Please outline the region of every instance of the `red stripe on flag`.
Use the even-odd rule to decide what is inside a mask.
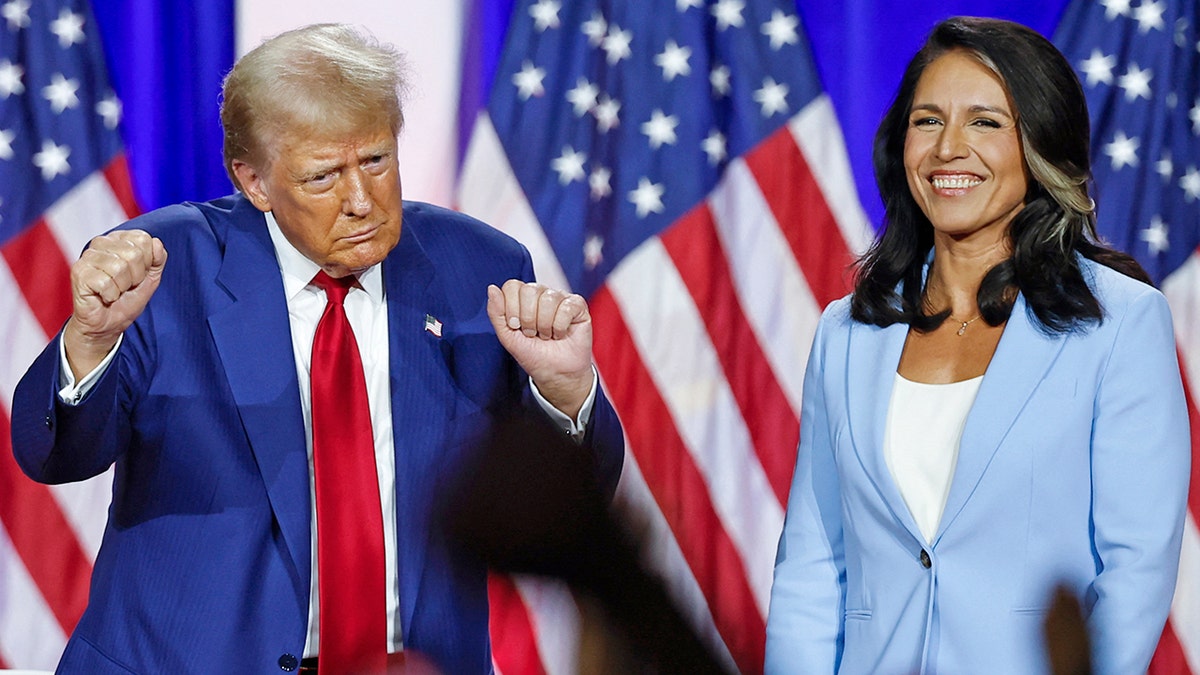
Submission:
[[[786,504],[799,441],[799,422],[791,408],[749,323],[732,282],[732,274],[718,235],[712,214],[705,202],[687,213],[662,235],[661,239],[695,302],[709,333],[765,474],[781,505]]]
[[[105,178],[119,203],[120,203],[128,218],[133,218],[141,212],[134,194],[130,175],[127,164],[126,156],[122,153],[116,156],[103,170]]]
[[[66,634],[70,635],[86,607],[92,565],[73,533],[73,529],[48,488],[27,478],[16,464],[12,451],[9,419],[6,412],[0,410],[0,517],[13,545],[48,606]]]
[[[608,287],[602,287],[591,301],[596,335],[594,347],[597,364],[604,376],[606,388],[626,430],[629,447],[707,602],[717,628],[741,672],[758,673],[764,669],[765,622],[758,610],[747,581],[744,565],[713,507],[703,478],[672,422],[671,414],[639,356],[632,338]]]
[[[41,325],[46,335],[55,335],[72,312],[69,265],[44,218],[39,218],[32,226],[0,247],[0,253],[7,263],[30,308]]]
[[[1164,628],[1160,641],[1147,671],[1147,675],[1192,675],[1181,645],[1173,630],[1172,626],[1169,621]]]
[[[802,270],[819,307],[823,308],[829,303],[843,296],[850,290],[851,278],[849,269],[855,259],[850,251],[822,192],[789,129],[785,125],[745,155],[745,160],[769,205]]]
[[[534,635],[535,629],[526,607],[512,578],[505,575],[489,574],[488,583],[489,609],[489,632],[492,643],[492,655],[495,666],[502,675],[546,675]]]

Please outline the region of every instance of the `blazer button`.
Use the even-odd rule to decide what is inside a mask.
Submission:
[[[52,430],[54,425],[53,418],[49,415],[44,416],[44,422],[45,426],[48,430]]]
[[[281,670],[290,672],[295,671],[299,664],[297,657],[289,653],[285,653],[279,657],[278,664]]]
[[[921,563],[924,568],[929,569],[931,568],[931,558],[925,549],[921,550],[919,558]]]

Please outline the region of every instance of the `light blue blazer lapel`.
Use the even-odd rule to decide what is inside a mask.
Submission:
[[[906,324],[893,324],[886,329],[850,321],[847,348],[847,411],[850,433],[855,453],[869,481],[897,522],[907,530],[920,542],[923,538],[903,499],[887,466],[883,451],[887,416],[898,365],[909,328]]]
[[[975,401],[967,418],[954,474],[935,543],[953,522],[973,493],[1007,434],[1060,353],[1067,340],[1067,335],[1043,333],[1030,315],[1023,295],[1018,295],[1009,319],[982,381]]]
[[[229,303],[213,309],[208,318],[208,324],[280,530],[290,556],[298,587],[307,595],[310,576],[310,517],[308,467],[305,434],[285,295],[277,263],[262,214],[243,200],[233,211],[217,282],[229,295]]]
[[[446,399],[435,392],[436,384],[446,380],[440,348],[440,340],[425,330],[425,315],[444,316],[439,310],[443,305],[441,290],[434,283],[435,269],[414,233],[406,214],[405,225],[398,245],[384,262],[383,272],[388,310],[390,380],[395,450],[397,529],[399,589],[403,630],[407,632],[412,624],[430,540],[429,510],[436,472],[434,464],[445,433],[444,422],[449,412],[437,409]]]

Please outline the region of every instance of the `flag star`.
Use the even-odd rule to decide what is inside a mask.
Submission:
[[[771,76],[764,79],[762,88],[754,92],[753,99],[762,106],[762,115],[768,118],[779,112],[786,112],[788,108],[786,97],[789,91],[788,85],[776,82]]]
[[[610,183],[611,177],[611,172],[607,167],[600,166],[593,169],[588,178],[590,193],[591,198],[597,201],[612,194],[612,191]]]
[[[597,98],[599,94],[599,90],[597,86],[590,82],[585,78],[579,78],[575,87],[570,90],[566,93],[566,100],[572,104],[574,112],[577,117],[581,117],[592,110],[597,104]]]
[[[1100,0],[1100,4],[1106,8],[1105,17],[1110,21],[1114,19],[1118,16],[1129,16],[1131,0]]]
[[[1124,90],[1126,101],[1133,101],[1140,97],[1150,99],[1151,93],[1149,83],[1153,76],[1153,72],[1149,69],[1142,70],[1135,63],[1131,63],[1125,74],[1118,79],[1118,86]]]
[[[1155,165],[1155,170],[1165,181],[1169,181],[1173,173],[1174,169],[1173,161],[1170,152],[1165,152],[1160,160]]]
[[[22,79],[24,72],[22,67],[7,60],[0,61],[0,98],[7,98],[14,94],[19,95],[23,93],[25,89]]]
[[[20,29],[30,25],[29,10],[31,6],[29,0],[11,0],[0,7],[0,14],[7,22],[9,29],[15,32]]]
[[[1185,174],[1181,178],[1178,185],[1184,190],[1188,203],[1200,199],[1200,170],[1195,166],[1190,166]]]
[[[632,39],[632,35],[631,31],[625,30],[621,30],[620,27],[614,24],[607,33],[602,42],[601,47],[607,54],[607,63],[611,66],[615,65],[622,60],[631,56],[631,51],[630,46]]]
[[[1093,49],[1091,56],[1079,65],[1086,76],[1088,86],[1094,86],[1099,83],[1111,84],[1113,80],[1113,69],[1116,65],[1116,57],[1103,54],[1099,49]]]
[[[598,235],[593,234],[586,239],[583,250],[584,256],[585,267],[589,270],[595,269],[603,260],[603,253],[604,239]]]
[[[84,22],[83,16],[64,8],[60,13],[58,18],[50,23],[50,31],[57,36],[61,47],[66,48],[84,41],[84,34],[83,30]]]
[[[558,175],[559,183],[564,186],[578,180],[583,180],[585,173],[583,166],[587,159],[586,153],[575,151],[572,146],[564,146],[562,154],[551,161],[551,167]]]
[[[103,120],[105,127],[111,130],[116,129],[122,117],[123,111],[123,107],[121,101],[113,94],[110,95],[98,102],[95,107],[96,112]]]
[[[599,131],[606,132],[619,125],[619,113],[621,106],[619,101],[610,98],[606,95],[602,95],[599,102],[592,111],[597,121]]]
[[[678,117],[665,115],[660,109],[655,109],[650,120],[641,125],[641,131],[648,137],[651,149],[658,149],[664,144],[675,144],[677,140],[675,129],[679,122]]]
[[[730,27],[741,28],[744,24],[744,19],[742,14],[745,4],[742,0],[719,0],[712,8],[711,13],[717,18],[717,28],[722,31]]]
[[[33,164],[41,169],[43,179],[48,182],[58,175],[68,173],[70,168],[68,161],[71,149],[67,146],[60,146],[48,139],[43,141],[42,150],[33,156]]]
[[[1142,230],[1140,238],[1147,243],[1148,248],[1151,254],[1157,255],[1169,249],[1170,245],[1168,237],[1168,227],[1159,216],[1153,216],[1150,226]]]
[[[635,204],[638,217],[643,219],[650,213],[661,213],[664,209],[662,198],[664,191],[663,185],[652,183],[646,176],[639,179],[638,187],[629,193],[629,201]]]
[[[51,80],[51,84],[43,88],[42,92],[44,97],[51,105],[52,110],[56,113],[61,113],[66,109],[76,107],[79,102],[76,92],[79,87],[78,81],[66,79],[61,73],[56,73]]]
[[[729,94],[731,90],[730,80],[731,74],[730,67],[723,65],[718,65],[711,70],[709,76],[710,86],[714,94],[718,97],[723,97]]]
[[[676,0],[676,7],[678,12],[682,13],[691,8],[699,8],[703,6],[703,0]]]
[[[1186,45],[1186,41],[1188,25],[1188,21],[1183,18],[1176,19],[1174,41],[1177,47],[1184,48]]]
[[[708,157],[709,164],[713,166],[717,165],[727,157],[727,145],[726,138],[719,131],[714,129],[710,133],[701,143],[702,148]]]
[[[1194,135],[1200,135],[1200,97],[1198,97],[1189,112],[1189,118],[1192,123],[1192,127]]]
[[[678,75],[688,76],[691,71],[688,61],[692,52],[689,47],[681,47],[673,40],[668,40],[663,52],[655,56],[654,61],[663,71],[663,77],[665,81],[671,81]]]
[[[0,129],[0,159],[7,160],[12,158],[14,154],[11,143],[15,140],[15,134],[12,130]]]
[[[522,70],[512,77],[512,81],[518,89],[518,94],[521,100],[527,100],[531,97],[544,95],[545,91],[542,82],[546,74],[544,69],[535,67],[530,60],[525,60],[522,65]]]
[[[607,31],[607,23],[600,12],[595,12],[590,19],[582,24],[581,30],[588,38],[589,44],[594,47],[600,45],[604,39]]]
[[[561,3],[556,0],[539,0],[536,4],[532,5],[529,10],[529,14],[535,20],[535,27],[539,32],[543,32],[548,28],[556,29],[560,27],[560,22],[558,13],[561,8]]]
[[[1129,138],[1121,131],[1117,131],[1112,142],[1104,146],[1104,152],[1112,158],[1112,170],[1118,170],[1125,166],[1134,166],[1138,165],[1137,150],[1140,145],[1140,141],[1137,137]]]
[[[762,25],[761,32],[769,37],[771,48],[777,51],[786,44],[797,44],[798,40],[797,30],[799,22],[796,16],[787,14],[777,9],[772,12],[772,18]]]
[[[1149,2],[1144,0],[1134,12],[1133,18],[1139,23],[1138,31],[1142,34],[1148,33],[1152,29],[1164,30],[1163,14],[1166,8],[1165,4],[1159,1]]]

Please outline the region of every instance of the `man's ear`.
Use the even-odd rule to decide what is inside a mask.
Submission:
[[[259,171],[245,161],[234,159],[230,164],[242,191],[255,207],[264,213],[272,210],[270,200],[262,176]]]

